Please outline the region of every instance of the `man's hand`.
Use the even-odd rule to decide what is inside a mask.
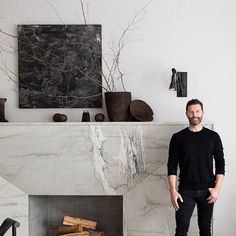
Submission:
[[[178,200],[179,198],[182,203],[183,201],[182,196],[175,190],[171,190],[170,192],[171,196],[171,200],[172,204],[176,211],[179,209]]]
[[[210,203],[215,203],[218,198],[219,194],[219,191],[217,189],[213,188],[209,188],[210,194],[210,195],[207,199],[209,204]]]

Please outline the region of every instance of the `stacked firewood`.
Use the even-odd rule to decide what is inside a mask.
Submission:
[[[103,232],[96,231],[96,228],[97,222],[85,219],[72,217],[68,216],[64,216],[63,221],[63,226],[58,227],[57,231],[59,236],[105,236],[104,232],[102,231]]]

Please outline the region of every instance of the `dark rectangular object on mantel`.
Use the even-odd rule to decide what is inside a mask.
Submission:
[[[66,215],[88,219],[97,222],[96,231],[104,231],[106,236],[123,236],[123,196],[116,196],[109,195],[104,196],[100,195],[92,196],[65,196],[61,195],[55,196],[51,195],[45,196],[33,195],[29,195],[29,236],[57,236],[57,228],[62,224],[63,218]]]
[[[102,108],[102,79],[101,72],[102,62],[101,25],[18,25],[18,31],[19,89],[19,108]]]

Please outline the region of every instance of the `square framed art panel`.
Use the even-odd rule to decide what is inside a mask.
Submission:
[[[18,25],[18,44],[19,78],[19,108],[98,108],[102,107],[102,56],[101,33],[101,25]]]

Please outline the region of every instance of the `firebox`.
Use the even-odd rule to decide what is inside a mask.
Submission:
[[[109,195],[103,196],[100,195],[96,196],[87,196],[81,195],[77,196],[49,195],[29,195],[29,236],[58,236],[58,229],[63,223],[63,218],[66,216],[74,217],[84,219],[91,221],[97,222],[96,231],[104,232],[105,236],[123,236],[123,196],[113,196]]]

